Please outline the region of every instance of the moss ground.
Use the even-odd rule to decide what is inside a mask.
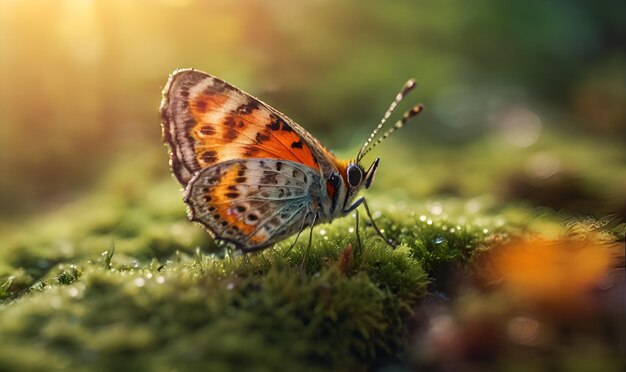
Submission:
[[[360,231],[363,249],[358,251],[353,215],[316,228],[310,253],[300,271],[307,240],[304,236],[291,251],[292,238],[260,253],[243,256],[221,251],[201,228],[188,222],[176,183],[167,174],[163,149],[118,159],[91,192],[40,215],[2,224],[3,236],[0,249],[0,370],[191,370],[199,367],[210,370],[327,370],[358,370],[411,365],[409,323],[429,295],[449,293],[451,279],[466,275],[475,264],[474,258],[514,235],[533,233],[552,238],[566,232],[566,223],[580,216],[580,209],[537,207],[534,200],[498,193],[498,187],[524,174],[524,159],[529,155],[521,149],[505,161],[494,154],[502,150],[487,142],[481,149],[466,148],[463,156],[455,157],[447,151],[431,149],[416,159],[405,146],[384,153],[376,189],[367,193],[377,223],[399,246],[393,251],[377,237],[364,219]],[[614,149],[596,150],[583,143],[559,147],[544,144],[562,158],[570,173],[589,175],[575,181],[580,199],[593,199],[603,206],[620,197],[618,185],[626,185],[623,167]],[[598,228],[614,241],[624,239],[624,226],[609,221]],[[605,165],[599,170],[586,156],[591,153]],[[385,168],[387,159],[402,159],[402,164]],[[586,225],[596,224],[605,212],[600,210]]]

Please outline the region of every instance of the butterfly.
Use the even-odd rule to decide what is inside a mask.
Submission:
[[[361,164],[364,155],[422,110],[422,104],[408,110],[394,126],[373,142],[374,138],[397,105],[415,85],[415,80],[409,80],[398,94],[381,121],[364,144],[354,160],[339,160],[305,129],[269,105],[222,80],[195,69],[180,69],[171,74],[164,88],[161,106],[163,140],[169,148],[171,171],[184,189],[184,201],[188,206],[189,220],[201,223],[214,239],[228,243],[245,252],[260,250],[301,232],[306,228],[315,226],[349,214],[363,204],[373,224],[371,214],[364,197],[356,198],[360,190],[369,188],[373,183],[380,159],[376,158],[366,170]],[[384,237],[379,228],[373,225],[380,236]]]

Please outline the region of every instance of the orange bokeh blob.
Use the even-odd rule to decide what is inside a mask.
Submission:
[[[592,240],[551,240],[535,237],[530,239],[518,239],[497,248],[488,256],[490,270],[487,275],[488,279],[499,283],[508,294],[517,299],[531,303],[536,303],[562,306],[583,305],[589,300],[588,294],[601,283],[616,261],[616,243],[611,244]]]

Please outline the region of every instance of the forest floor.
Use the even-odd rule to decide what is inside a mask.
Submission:
[[[201,367],[208,370],[343,370],[432,368],[518,370],[623,370],[625,345],[624,270],[626,163],[621,149],[553,135],[531,149],[512,149],[492,139],[455,149],[426,146],[386,146],[374,188],[365,192],[377,224],[398,246],[393,250],[379,238],[361,212],[361,250],[356,239],[354,215],[314,228],[311,251],[300,270],[309,236],[302,236],[291,251],[292,238],[257,254],[243,255],[220,251],[203,229],[187,220],[178,184],[167,173],[164,148],[123,155],[115,160],[96,185],[79,197],[39,215],[0,223],[0,370],[189,370]]]

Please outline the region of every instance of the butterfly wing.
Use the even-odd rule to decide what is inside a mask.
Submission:
[[[323,183],[319,173],[310,167],[293,161],[270,159],[239,159],[225,161],[208,167],[197,173],[190,181],[186,189],[185,201],[190,209],[190,218],[203,224],[215,238],[231,242],[244,251],[251,251],[271,245],[297,232],[312,221],[314,212],[312,206],[321,193]]]
[[[161,107],[164,140],[170,148],[170,163],[174,174],[182,185],[186,186],[196,172],[222,162],[235,159],[263,158],[280,159],[299,163],[319,171],[319,159],[329,153],[316,140],[301,127],[276,110],[257,99],[221,80],[205,73],[191,69],[179,70],[172,74],[163,92],[163,99]]]

